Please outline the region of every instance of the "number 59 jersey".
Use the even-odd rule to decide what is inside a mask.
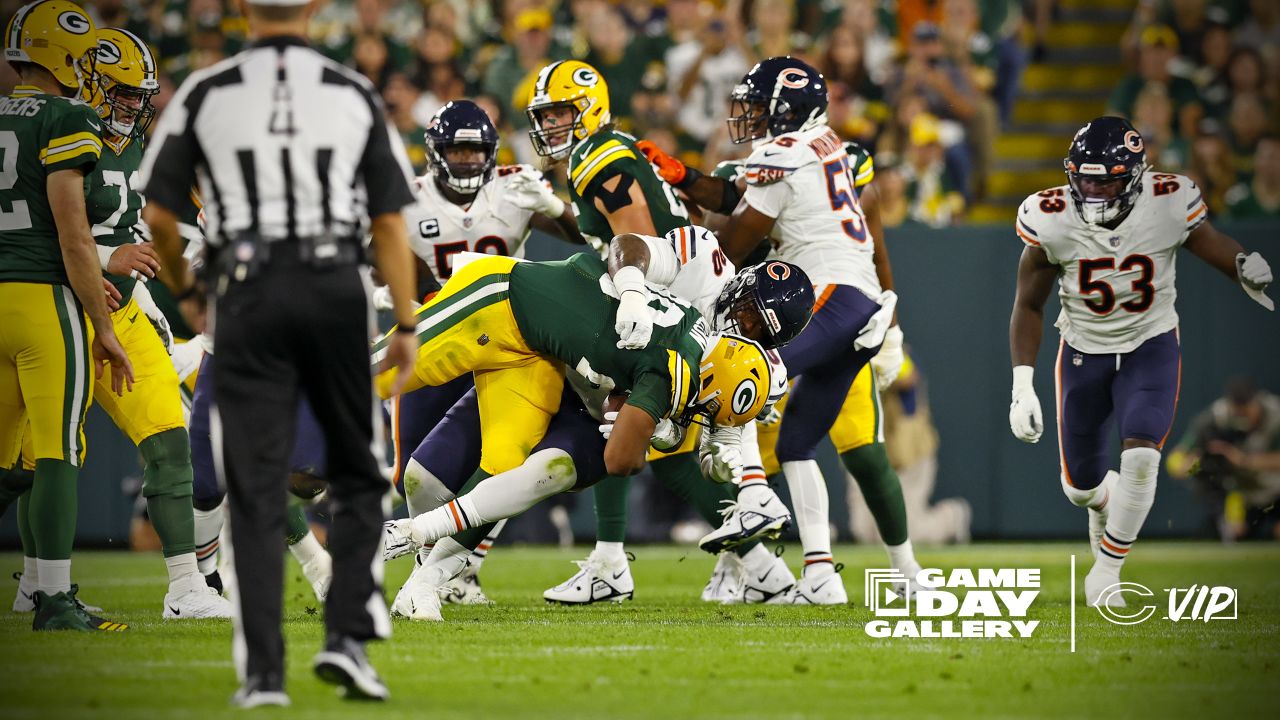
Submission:
[[[520,208],[505,200],[509,182],[519,173],[529,173],[541,180],[541,173],[527,165],[499,166],[493,179],[482,187],[468,207],[456,205],[444,197],[430,174],[416,180],[416,202],[404,208],[403,213],[412,250],[428,267],[439,284],[443,285],[452,275],[454,257],[463,251],[523,258],[525,241],[533,211]]]
[[[814,285],[836,284],[854,286],[874,299],[881,291],[873,263],[874,245],[858,199],[856,174],[862,169],[852,165],[843,142],[826,125],[810,129],[786,133],[756,147],[746,162],[746,189],[744,199],[752,208],[776,220],[771,236],[774,249],[771,257],[794,263],[804,270]]]
[[[1128,353],[1148,339],[1177,327],[1175,273],[1176,255],[1189,233],[1206,220],[1207,210],[1198,187],[1186,176],[1146,171],[1132,210],[1115,230],[1085,222],[1076,210],[1066,185],[1029,196],[1020,207],[1014,229],[1025,245],[1043,250],[1050,261],[1059,266],[1059,295],[1062,307],[1056,325],[1070,347],[1089,354]]]

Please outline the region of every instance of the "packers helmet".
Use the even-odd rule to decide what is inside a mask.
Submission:
[[[92,84],[95,76],[95,56],[97,32],[87,12],[76,3],[65,0],[44,0],[23,5],[8,22],[5,35],[5,59],[17,69],[17,64],[30,63],[45,68],[54,76],[58,83],[73,94]]]
[[[742,426],[759,416],[765,408],[771,388],[770,368],[763,349],[759,343],[741,336],[727,333],[713,337],[701,361],[698,399],[692,408],[708,422],[716,426]]]
[[[608,89],[604,78],[593,66],[580,61],[572,60],[553,63],[543,68],[538,74],[532,95],[527,106],[527,113],[531,127],[530,136],[535,150],[542,156],[557,160],[565,158],[579,142],[593,135],[611,120]],[[572,110],[572,120],[544,128],[542,122],[545,112],[557,109]]]
[[[128,139],[141,137],[157,112],[151,100],[159,91],[155,61],[147,44],[131,32],[116,28],[106,28],[99,31],[96,63],[98,74],[96,83],[83,89],[82,98],[94,107],[110,132],[121,138]]]

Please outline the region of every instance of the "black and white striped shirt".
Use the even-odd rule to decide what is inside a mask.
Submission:
[[[197,184],[205,202],[206,238],[216,247],[241,233],[254,233],[270,241],[314,237],[329,233],[338,237],[364,237],[370,217],[397,210],[413,202],[410,166],[399,135],[390,128],[375,90],[364,77],[310,49],[300,37],[273,37],[257,42],[244,52],[192,75],[182,85],[163,112],[141,167],[147,200],[177,213],[187,206],[190,187]]]

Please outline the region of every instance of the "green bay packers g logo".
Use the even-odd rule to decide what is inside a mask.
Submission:
[[[583,67],[575,70],[572,75],[573,82],[578,85],[584,87],[594,87],[598,82],[598,76],[596,72],[589,68]]]
[[[60,27],[73,34],[80,35],[88,33],[92,27],[91,23],[85,15],[75,11],[66,11],[60,14],[57,20]]]
[[[735,414],[741,415],[747,412],[755,402],[757,395],[756,383],[750,379],[744,379],[739,384],[735,390],[732,398],[731,407]]]
[[[109,40],[102,39],[98,41],[97,54],[97,61],[101,63],[110,64],[118,64],[122,58],[122,53],[119,47]]]

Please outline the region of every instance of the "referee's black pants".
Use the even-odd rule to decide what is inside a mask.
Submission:
[[[372,315],[365,284],[355,263],[321,270],[302,263],[293,245],[272,246],[272,258],[251,280],[231,282],[214,304],[214,348],[218,364],[211,432],[216,466],[227,491],[237,607],[233,653],[240,678],[265,676],[283,679],[285,667],[282,621],[287,462],[293,445],[299,392],[305,393],[325,434],[329,490],[333,514],[328,546],[333,563],[333,580],[326,603],[327,633],[363,640],[388,637],[390,624],[382,592],[382,564],[379,548],[388,483],[380,472],[381,419],[373,393],[369,349]]]

